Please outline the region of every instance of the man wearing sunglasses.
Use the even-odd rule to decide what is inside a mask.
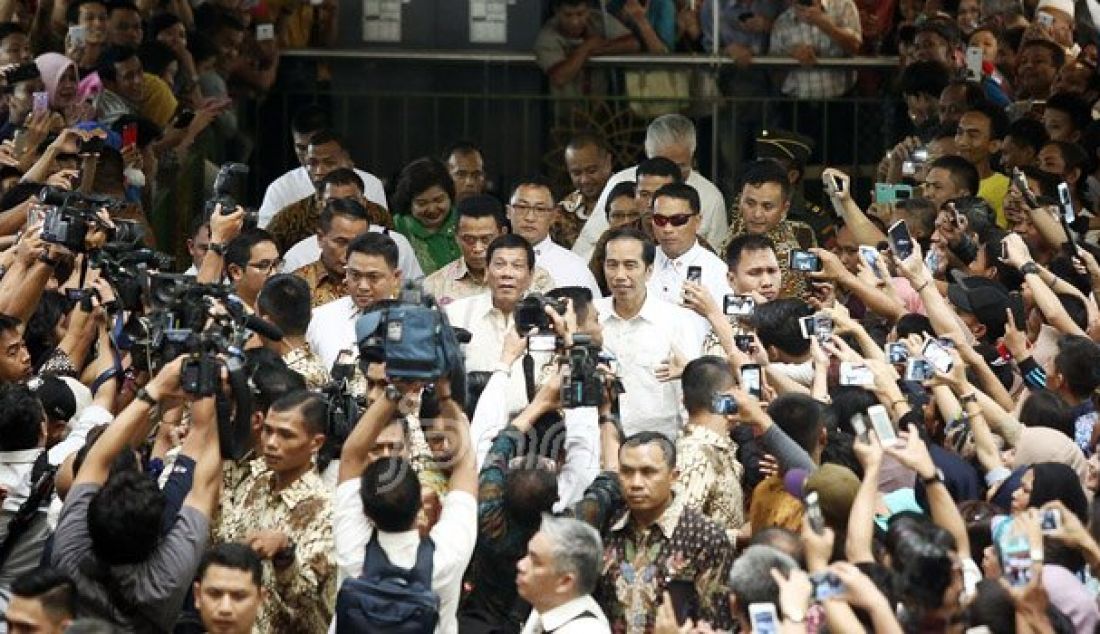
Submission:
[[[722,259],[700,245],[697,235],[701,222],[700,199],[697,190],[685,183],[672,183],[663,186],[654,193],[652,208],[653,235],[658,244],[653,273],[647,284],[650,292],[666,301],[678,304],[682,303],[682,286],[690,270],[697,267],[699,274],[698,282],[718,301],[731,291],[726,277],[727,267]]]

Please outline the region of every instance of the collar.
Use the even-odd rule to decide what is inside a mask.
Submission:
[[[450,264],[445,274],[451,279],[455,281],[460,281],[468,277],[473,281],[472,275],[465,261],[464,257],[461,256]],[[483,286],[487,286],[487,283],[482,285]]]
[[[502,319],[506,325],[510,325],[512,317],[512,313],[506,315],[494,305],[492,297],[491,290],[486,291],[475,296],[480,305],[475,306],[473,311],[479,318],[492,317]]]
[[[310,499],[324,494],[323,485],[315,470],[311,469],[281,491],[276,492],[274,488],[276,483],[276,476],[274,472],[267,472],[268,483],[271,492],[283,501],[288,508],[293,509],[299,504]]]
[[[670,268],[678,269],[694,262],[697,258],[702,248],[697,239],[691,247],[678,257],[674,259],[667,256],[659,246],[657,249],[656,266],[663,269]]]
[[[646,297],[640,311],[632,318],[628,320],[620,317],[614,305],[614,297],[609,297],[609,304],[611,309],[608,313],[608,317],[624,322],[632,321],[635,319],[642,319],[651,323],[656,323],[656,314],[659,309],[657,304],[660,300],[646,289]]]
[[[665,538],[671,539],[685,508],[684,496],[673,492],[673,498],[671,503],[654,525],[660,529]],[[628,509],[611,527],[611,532],[622,532],[629,528],[633,530],[637,527],[632,519],[632,515]]]
[[[23,450],[0,452],[0,464],[10,465],[23,464],[33,464],[44,450],[41,446],[34,448]]]
[[[684,428],[683,435],[687,437],[696,439],[707,445],[711,445],[723,450],[729,449],[733,446],[733,442],[729,436],[720,434],[708,428],[698,424],[693,424],[689,422]]]
[[[537,616],[544,632],[553,632],[586,611],[592,612],[594,616],[603,611],[598,609],[598,604],[588,595],[574,598]]]
[[[331,275],[320,259],[308,265],[310,268],[315,280],[318,284],[325,282],[332,284],[339,284],[340,282],[335,276]]]
[[[533,246],[533,249],[537,258],[553,249],[554,245],[548,234],[543,241]]]

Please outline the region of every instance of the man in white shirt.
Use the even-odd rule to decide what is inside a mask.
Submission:
[[[699,233],[712,246],[720,245],[728,230],[727,210],[723,196],[716,186],[692,168],[693,158],[696,147],[696,130],[690,119],[678,114],[660,116],[649,124],[645,142],[645,150],[648,158],[663,157],[670,159],[680,167],[685,182],[695,188],[700,194],[702,219]],[[606,214],[591,214],[572,250],[587,261],[601,236],[608,227]],[[595,208],[604,210],[608,193],[619,182],[631,180],[635,173],[635,166],[616,173],[609,179]]]
[[[266,191],[261,205],[258,211],[260,227],[265,227],[279,210],[314,193],[315,187],[306,168],[307,151],[310,139],[315,132],[330,127],[329,117],[320,106],[312,105],[296,113],[291,123],[293,144],[300,166],[285,173],[270,184]],[[384,188],[381,181],[370,173],[356,169],[356,172],[364,182],[364,191],[367,198],[383,207],[387,207]]]
[[[504,234],[494,239],[487,252],[487,279],[489,292],[454,301],[445,307],[451,326],[469,331],[472,339],[464,347],[465,367],[467,371],[495,371],[499,363],[507,331],[515,329],[514,310],[529,288],[535,261],[534,251],[524,238],[516,234]],[[501,368],[509,377],[507,405],[509,412],[520,411],[528,402],[522,356],[508,368]],[[535,373],[547,361],[545,352],[531,355],[535,360]]]
[[[355,335],[355,323],[359,316],[379,300],[394,298],[401,285],[402,275],[398,267],[398,249],[393,240],[385,234],[367,232],[355,238],[348,246],[348,255],[345,267],[345,285],[350,294],[315,309],[306,334],[307,343],[326,368],[331,368],[341,351],[348,350],[358,357]]]
[[[556,286],[580,286],[589,288],[595,298],[601,296],[600,289],[585,260],[550,240],[550,229],[557,214],[562,212],[556,207],[548,183],[532,181],[518,185],[513,192],[508,207],[508,217],[512,224],[513,231],[527,240],[535,250],[536,264],[550,272]]]
[[[610,634],[609,624],[601,608],[591,596],[596,586],[603,557],[601,540],[598,532],[585,522],[575,519],[544,516],[540,529],[528,543],[527,554],[517,565],[517,588],[520,595],[532,605],[532,611],[521,634],[541,634],[547,632],[558,634]]]
[[[723,260],[700,245],[697,238],[697,233],[701,220],[698,193],[689,184],[673,183],[661,187],[654,195],[652,206],[653,234],[659,245],[656,255],[653,274],[648,283],[649,291],[664,300],[676,304],[681,303],[681,287],[689,273],[698,274],[697,282],[702,284],[716,302],[722,302],[724,296],[731,293],[727,278],[727,267]]]
[[[355,171],[343,167],[332,171],[324,178],[321,192],[322,200],[325,204],[334,199],[351,199],[365,207],[370,202],[364,194],[364,182]],[[370,231],[387,234],[395,241],[399,251],[399,267],[405,279],[417,280],[423,277],[423,271],[407,238],[403,235],[382,225],[371,222],[368,227]],[[321,256],[321,248],[318,235],[311,235],[292,246],[284,255],[284,265],[283,272],[293,272],[302,267],[307,266],[319,260]]]
[[[600,316],[605,350],[615,355],[619,364],[625,392],[619,397],[621,421],[626,437],[641,431],[657,431],[675,440],[684,419],[680,405],[682,399],[679,380],[659,381],[658,372],[674,352],[687,361],[699,356],[706,333],[705,326],[686,309],[662,300],[647,290],[647,282],[652,273],[656,249],[639,230],[623,227],[609,233],[604,269],[612,296],[594,301]]]
[[[399,403],[414,395],[414,387],[389,385],[385,395],[372,403],[345,442],[341,454],[339,481],[334,500],[334,533],[338,586],[362,573],[368,545],[375,541],[391,565],[406,569],[414,568],[422,539],[416,528],[417,515],[421,507],[421,485],[411,464],[400,457],[381,457],[369,463],[367,453],[383,427],[402,412]],[[434,545],[431,588],[440,598],[439,620],[434,631],[438,634],[458,634],[456,617],[463,576],[477,541],[477,475],[469,439],[469,425],[460,407],[450,398],[449,385],[440,382],[437,387],[442,415],[453,422],[455,444],[454,463],[440,518],[430,532],[430,543]]]

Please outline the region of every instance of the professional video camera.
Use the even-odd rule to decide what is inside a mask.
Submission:
[[[204,217],[208,223],[219,205],[221,205],[221,215],[231,215],[239,204],[239,192],[243,190],[244,177],[249,173],[249,168],[246,164],[230,162],[223,164],[217,173],[213,187],[213,196],[205,202]],[[246,209],[244,225],[249,228],[258,225],[258,211],[251,209]]]
[[[97,212],[105,208],[110,212],[119,210],[124,203],[116,199],[104,196],[88,195],[75,191],[67,191],[47,186],[40,191],[39,198],[43,204],[50,207],[45,215],[41,236],[44,241],[63,246],[77,254],[88,251],[86,240],[89,232],[97,228],[102,229],[107,235],[109,243],[132,247],[140,243],[144,237],[144,227],[136,222],[118,219],[112,219],[113,228],[98,217]]]
[[[339,456],[344,442],[356,425],[367,405],[365,396],[352,393],[352,382],[356,369],[356,362],[353,354],[349,351],[342,351],[337,358],[331,372],[331,381],[321,389],[328,403],[326,430],[326,440],[318,455],[318,464],[323,471],[324,466]]]
[[[560,315],[565,315],[567,308],[565,299],[552,298],[533,292],[517,302],[514,311],[514,319],[517,330],[521,336],[530,333],[532,329],[536,329],[538,334],[545,334],[553,332],[550,316],[546,314],[545,309],[549,305]]]
[[[462,394],[465,389],[465,374],[463,360],[459,346],[461,339],[469,342],[469,334],[453,328],[432,296],[423,292],[417,282],[405,282],[397,300],[377,304],[356,321],[356,337],[360,353],[360,363],[385,362],[387,376],[392,379],[430,382],[444,376],[450,376],[453,393]]]
[[[562,361],[566,369],[562,376],[561,393],[562,408],[597,407],[603,404],[607,395],[607,388],[611,386],[613,399],[625,390],[613,367],[615,360],[613,356],[596,346],[589,335],[581,334],[573,334],[573,347],[567,350]]]

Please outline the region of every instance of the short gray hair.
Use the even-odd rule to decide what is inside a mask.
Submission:
[[[595,590],[599,577],[603,554],[602,541],[597,530],[585,522],[570,518],[558,518],[544,514],[540,529],[551,541],[555,570],[560,573],[570,573],[574,575],[577,596],[589,595]]]
[[[786,576],[793,569],[798,568],[797,562],[788,555],[771,546],[761,545],[751,545],[732,564],[729,577],[730,592],[737,598],[738,610],[747,616],[748,606],[753,603],[770,603],[779,604],[779,588],[769,571],[774,568]]]
[[[647,157],[653,158],[660,149],[666,148],[672,145],[685,144],[690,147],[693,156],[696,148],[696,129],[691,119],[679,114],[668,114],[656,118],[648,125],[645,141],[645,150]]]

